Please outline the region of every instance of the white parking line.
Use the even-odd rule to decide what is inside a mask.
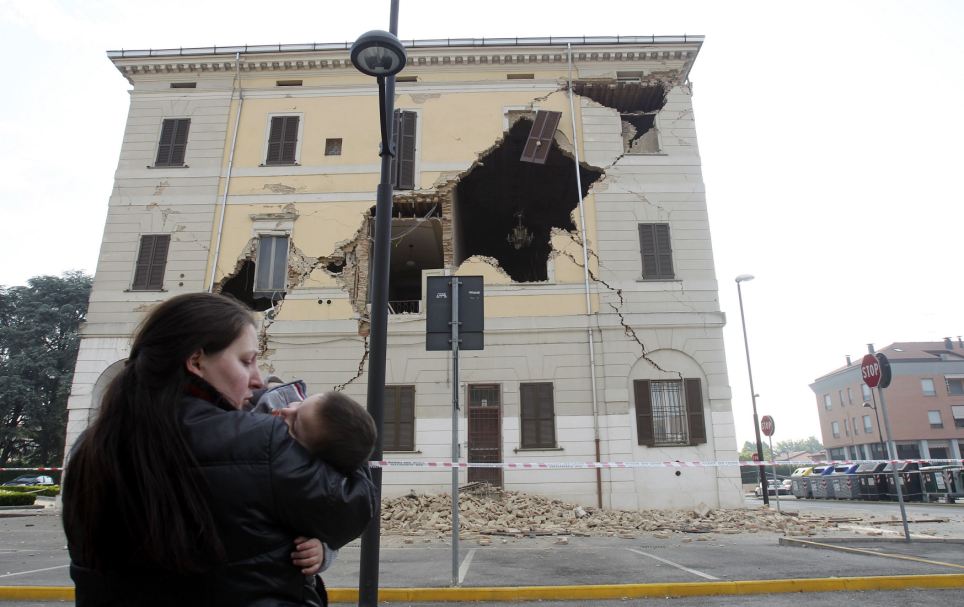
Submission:
[[[719,580],[719,578],[684,566],[660,557],[632,548],[626,548],[628,551],[645,556],[693,574],[706,579],[713,580]]]
[[[12,577],[15,576],[28,574],[35,573],[69,567],[69,564],[65,564],[58,566],[45,568],[41,569],[26,571],[11,573],[0,575],[0,578]]]
[[[461,584],[464,580],[472,560],[477,549],[470,549],[466,555],[459,568],[458,577],[458,583]]]

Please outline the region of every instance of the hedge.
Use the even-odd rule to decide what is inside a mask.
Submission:
[[[56,497],[60,491],[59,485],[41,485],[37,486],[3,486],[0,490],[19,493],[29,493],[37,496],[52,497]]]
[[[0,490],[0,506],[26,506],[33,505],[35,501],[35,495],[31,494],[6,491],[7,490]]]

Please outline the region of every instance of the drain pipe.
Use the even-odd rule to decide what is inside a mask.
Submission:
[[[229,156],[224,189],[221,202],[221,207],[214,254],[212,265],[210,281],[208,292],[213,292],[215,282],[223,231],[227,200],[232,172],[240,119],[243,103],[243,92],[240,79],[240,55],[239,51],[236,55],[236,66],[235,85],[238,91],[238,109],[235,117],[234,128]]]
[[[576,127],[573,97],[572,74],[573,65],[571,43],[567,43],[568,59],[568,93],[573,140],[573,145],[582,246],[587,326],[591,380],[593,427],[595,450],[595,462],[601,461],[600,438],[598,412],[598,403],[596,379],[594,347],[594,335],[591,322],[592,309],[591,305],[588,248],[585,215],[583,202],[579,155],[579,145]],[[598,507],[603,508],[602,495],[601,469],[597,467],[596,472],[597,498]]]

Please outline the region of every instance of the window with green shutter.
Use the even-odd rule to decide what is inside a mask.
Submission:
[[[521,419],[521,448],[556,448],[555,427],[555,420],[553,396],[553,385],[550,381],[540,383],[520,383]]]
[[[642,265],[642,275],[644,279],[666,280],[675,279],[673,266],[669,224],[663,223],[638,224]]]
[[[184,166],[184,162],[191,119],[163,119],[161,134],[154,166],[158,167],[171,166]]]
[[[142,235],[141,237],[131,290],[162,290],[163,282],[170,241],[170,234],[155,234],[153,235]]]
[[[265,164],[270,165],[296,164],[298,136],[300,116],[286,116],[273,116],[271,119]]]

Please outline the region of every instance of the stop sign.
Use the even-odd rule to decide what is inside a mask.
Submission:
[[[879,360],[872,354],[867,354],[862,358],[861,367],[861,373],[864,383],[871,388],[877,387],[881,378],[881,368]]]
[[[761,418],[760,423],[760,427],[762,432],[765,436],[770,437],[774,434],[775,428],[775,423],[773,417],[766,415]]]

